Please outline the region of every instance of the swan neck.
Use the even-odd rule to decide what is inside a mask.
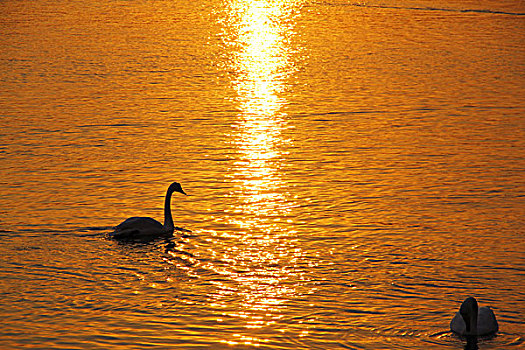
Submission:
[[[470,327],[470,335],[477,335],[477,325],[478,317],[477,312],[471,314]]]
[[[478,305],[476,299],[472,297],[468,297],[462,304],[460,308],[460,313],[465,323],[466,328],[465,331],[465,335],[477,335],[478,308]]]
[[[469,336],[473,335],[477,335],[477,323],[478,319],[477,310],[469,310],[469,312],[467,313],[463,313],[462,316],[465,322],[466,329],[465,330],[465,335]]]
[[[173,231],[174,227],[174,225],[171,210],[171,201],[172,191],[168,190],[166,194],[164,208],[164,227],[169,231]]]

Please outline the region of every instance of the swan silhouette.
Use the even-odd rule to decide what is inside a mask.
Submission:
[[[478,309],[478,303],[474,297],[468,297],[462,304],[459,311],[454,316],[450,323],[450,329],[457,334],[465,336],[479,336],[495,334],[499,328],[495,315],[489,307],[482,307]]]
[[[164,225],[150,217],[132,217],[127,219],[115,227],[113,232],[109,236],[115,239],[121,239],[125,240],[130,239],[145,239],[172,235],[174,230],[174,225],[171,212],[171,197],[174,192],[178,192],[186,195],[181,186],[178,182],[173,182],[168,188],[165,198],[164,211]]]

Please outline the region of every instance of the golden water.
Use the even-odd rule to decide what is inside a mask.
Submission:
[[[467,294],[494,308],[500,324],[499,336],[478,342],[480,349],[521,348],[524,342],[525,110],[525,3],[519,0],[417,1],[200,0],[196,1],[0,1],[0,241],[1,348],[114,349],[220,348],[327,349],[463,349],[464,341],[448,332],[449,320]],[[171,242],[121,243],[105,238],[110,228],[129,216],[151,216],[162,222],[164,192],[171,181],[179,181],[190,196],[173,198],[175,224],[193,232],[175,235]]]

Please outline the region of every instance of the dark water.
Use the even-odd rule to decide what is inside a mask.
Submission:
[[[501,328],[497,337],[479,340],[479,349],[523,348],[525,333],[524,225],[525,209],[525,4],[521,1],[115,1],[6,1],[0,2],[0,240],[1,348],[82,349],[250,348],[299,349],[463,349],[465,341],[448,332],[448,323],[464,298],[472,294],[495,311]],[[162,221],[164,192],[171,181],[179,181],[190,196],[173,197],[174,224],[193,232],[178,232],[172,239],[138,243],[120,243],[106,238],[110,228],[130,216],[151,216]]]

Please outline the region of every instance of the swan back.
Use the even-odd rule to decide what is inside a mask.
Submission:
[[[494,313],[488,306],[486,306],[479,309],[478,316],[478,320],[477,335],[484,335],[496,333],[500,329]]]
[[[454,332],[460,335],[465,335],[466,331],[466,326],[465,322],[463,318],[459,312],[456,312],[453,318],[450,323],[450,329]]]
[[[170,233],[161,223],[151,218],[147,217],[132,217],[127,219],[123,222],[115,227],[113,232],[111,236],[116,239],[133,239],[138,237],[153,236],[157,236],[164,235]]]

